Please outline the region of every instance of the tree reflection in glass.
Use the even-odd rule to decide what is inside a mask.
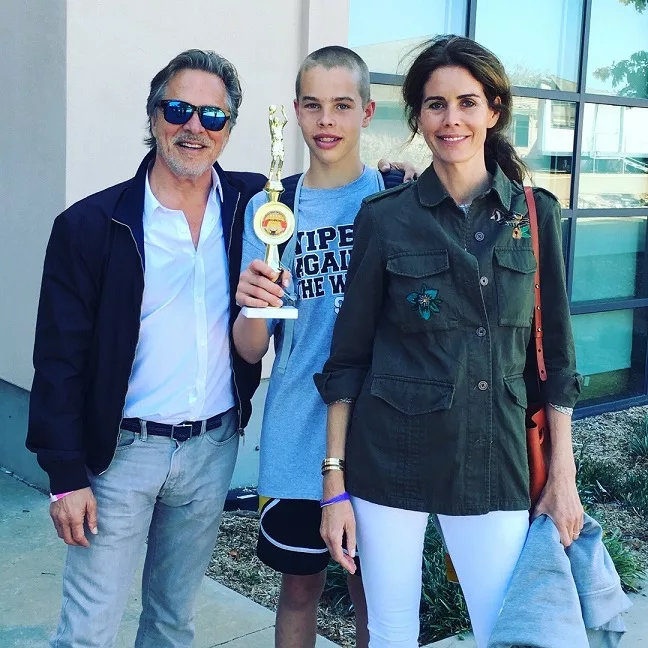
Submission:
[[[590,35],[590,52],[592,75],[593,79],[609,84],[608,89],[596,88],[591,77],[588,81],[588,91],[637,98],[648,98],[648,11],[648,0],[594,0],[592,11],[592,25]],[[598,61],[609,54],[609,50],[601,52],[602,43],[610,44],[612,51],[621,54],[619,58],[606,65],[598,65]],[[639,18],[634,14],[619,7],[619,3],[627,7],[633,7],[643,18]],[[644,47],[628,55],[622,49],[642,46]],[[609,37],[611,33],[616,37],[609,43]],[[614,31],[610,32],[610,24],[614,25]]]

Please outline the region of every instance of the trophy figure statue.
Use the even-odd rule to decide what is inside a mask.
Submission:
[[[287,122],[287,118],[284,106],[281,106],[282,120],[277,117],[277,107],[272,104],[269,108],[269,122],[271,137],[271,164],[268,183],[269,186],[275,185],[280,193],[283,189],[281,182],[281,172],[283,167],[284,157],[283,130]]]
[[[283,130],[287,122],[287,118],[283,104],[280,116],[276,106],[269,106],[269,123],[271,138],[271,163],[268,181],[264,188],[268,201],[256,210],[253,221],[254,233],[266,246],[265,263],[278,273],[277,284],[281,281],[283,270],[281,264],[278,246],[288,241],[293,234],[295,227],[295,217],[290,208],[278,199],[284,188],[281,182],[281,174],[284,158]],[[262,308],[244,307],[241,312],[247,318],[297,319],[297,307],[286,305],[281,307],[269,307]]]

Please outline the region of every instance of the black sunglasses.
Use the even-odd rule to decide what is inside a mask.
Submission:
[[[214,106],[196,106],[181,100],[162,100],[157,103],[163,110],[164,119],[170,124],[179,125],[187,123],[196,111],[199,117],[200,122],[205,129],[212,131],[221,131],[230,117],[221,108]]]

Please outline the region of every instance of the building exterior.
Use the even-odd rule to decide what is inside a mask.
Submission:
[[[397,94],[413,47],[436,33],[470,35],[501,57],[514,84],[515,106],[511,139],[533,170],[535,182],[557,194],[563,206],[564,247],[579,369],[586,379],[578,416],[648,402],[648,266],[646,260],[648,205],[648,2],[642,0],[523,0],[409,0],[399,5],[387,0],[250,0],[234,3],[195,0],[179,3],[168,0],[0,0],[0,86],[3,90],[3,118],[0,123],[0,199],[3,209],[0,249],[0,463],[34,482],[45,484],[32,456],[23,449],[29,391],[32,377],[31,350],[43,256],[52,221],[60,211],[82,197],[131,176],[144,153],[145,102],[151,77],[176,53],[190,47],[216,49],[238,66],[245,92],[240,116],[222,160],[226,168],[266,172],[270,161],[267,105],[292,103],[296,68],[307,53],[326,44],[349,45],[365,58],[372,73],[372,91],[379,107],[363,142],[363,158],[372,165],[382,155],[429,165],[428,149],[418,140],[409,144]],[[260,389],[234,485],[253,484],[264,389]],[[286,129],[286,175],[303,169],[307,155],[293,118]]]

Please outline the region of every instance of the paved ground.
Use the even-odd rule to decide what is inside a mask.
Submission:
[[[61,593],[61,573],[65,549],[63,543],[56,537],[47,514],[48,500],[46,496],[0,470],[0,648],[45,648],[56,623]],[[229,648],[273,648],[274,613],[210,579],[205,576],[200,594],[197,613],[195,648],[214,648],[225,645]],[[648,595],[634,596],[635,604],[626,617],[629,632],[621,643],[621,648],[648,648]],[[135,634],[139,609],[139,591],[134,584],[115,648],[132,648]],[[453,637],[434,644],[435,648],[475,648],[474,639],[469,635],[465,637]],[[316,648],[335,647],[334,643],[319,637]]]
[[[56,624],[60,602],[61,574],[65,548],[52,529],[47,510],[49,505],[47,497],[0,470],[0,648],[44,648]],[[224,645],[228,648],[268,648],[273,646],[274,613],[210,579],[205,576],[200,594],[197,614],[195,648],[213,648]],[[133,648],[139,609],[139,591],[134,584],[115,648]],[[337,645],[321,637],[317,641],[317,648],[333,647]]]

